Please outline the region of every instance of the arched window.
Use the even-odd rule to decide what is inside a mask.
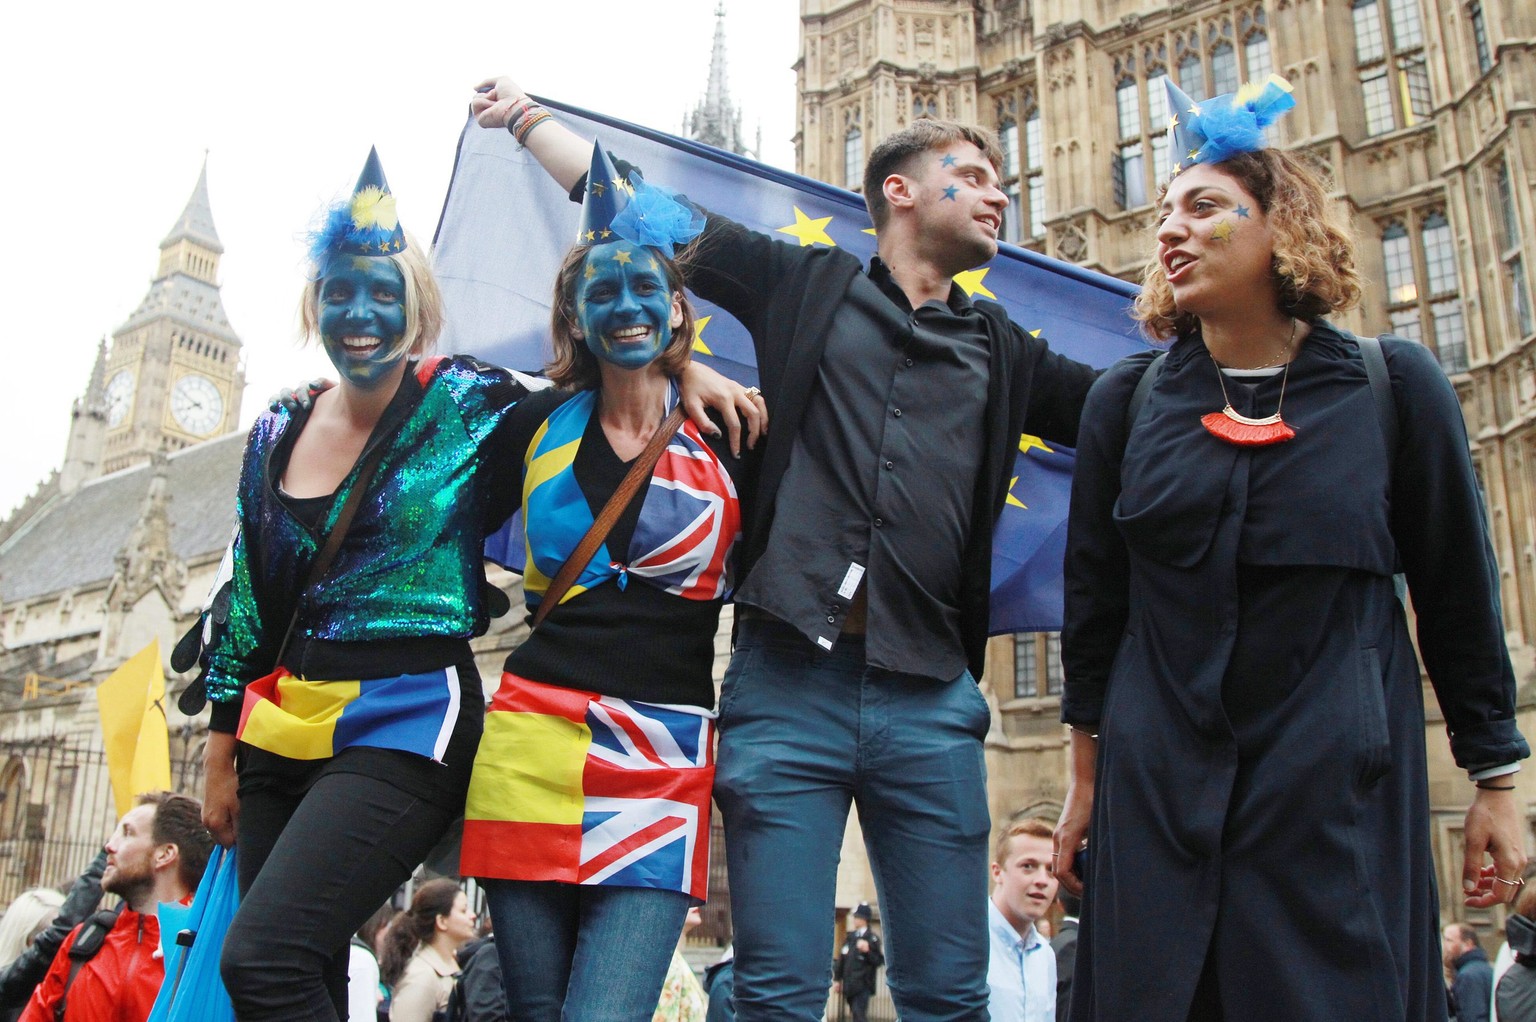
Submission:
[[[1201,58],[1197,52],[1189,52],[1181,60],[1178,67],[1178,83],[1180,88],[1197,102],[1209,97],[1206,91]]]
[[[856,126],[849,129],[844,138],[844,167],[845,187],[854,190],[861,190],[864,165],[864,150],[861,130]]]
[[[1213,94],[1220,95],[1235,92],[1240,84],[1235,50],[1229,42],[1220,41],[1211,49],[1212,87]]]

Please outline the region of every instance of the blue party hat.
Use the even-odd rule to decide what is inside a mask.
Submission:
[[[403,230],[399,224],[394,197],[389,188],[376,148],[372,148],[351,196],[329,208],[322,226],[311,235],[310,254],[317,263],[333,253],[363,256],[385,256],[403,251],[407,244]]]
[[[628,180],[620,176],[599,143],[595,145],[585,193],[577,244],[583,246],[599,245],[617,239],[658,249],[671,259],[676,246],[686,244],[702,233],[705,219],[701,212],[676,193],[644,182],[638,171],[631,169]]]
[[[583,199],[581,217],[576,241],[578,245],[587,246],[599,245],[614,240],[613,222],[628,207],[633,189],[616,171],[610,159],[599,143],[595,143]]]
[[[1272,75],[1264,83],[1247,83],[1235,91],[1197,104],[1168,77],[1164,77],[1169,118],[1168,131],[1171,149],[1171,177],[1191,165],[1219,163],[1242,153],[1252,152],[1265,147],[1263,130],[1295,105],[1292,86],[1278,75]]]

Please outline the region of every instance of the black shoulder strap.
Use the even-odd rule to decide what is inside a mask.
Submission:
[[[1149,363],[1135,389],[1128,405],[1125,424],[1127,437],[1134,426],[1151,392],[1167,356],[1167,352],[1161,352]]]
[[[1398,440],[1398,422],[1396,405],[1379,337],[1356,337],[1363,361],[1389,458],[1395,457]]]
[[[68,953],[70,965],[63,989],[53,1009],[55,1022],[62,1022],[65,1016],[69,991],[81,970],[103,947],[106,937],[115,926],[124,906],[120,904],[115,908],[98,911],[83,924]]]

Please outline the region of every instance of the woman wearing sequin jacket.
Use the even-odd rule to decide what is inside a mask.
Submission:
[[[1485,908],[1515,893],[1525,858],[1510,773],[1529,752],[1514,722],[1515,684],[1500,619],[1498,585],[1458,399],[1425,347],[1390,338],[1373,364],[1369,347],[1320,317],[1353,304],[1360,292],[1353,247],[1316,176],[1294,155],[1264,147],[1261,130],[1289,101],[1289,86],[1275,83],[1196,104],[1171,88],[1175,153],[1195,155],[1169,184],[1137,314],[1152,336],[1173,341],[1137,411],[1131,400],[1154,355],[1134,356],[1109,370],[1090,391],[1081,426],[1067,543],[1063,718],[1071,727],[1071,777],[1055,848],[1064,884],[1086,887],[1070,1016],[1075,1020],[1429,1020],[1446,1018],[1426,776],[1425,724],[1419,666],[1392,576],[1405,570],[1417,617],[1419,646],[1450,732],[1452,754],[1478,787],[1463,830],[1465,903]]]
[[[206,757],[205,822],[223,844],[238,839],[241,904],[225,943],[221,970],[241,1022],[339,1019],[345,1015],[349,935],[409,876],[460,813],[483,723],[484,697],[468,641],[486,629],[489,603],[506,601],[484,583],[482,543],[516,506],[517,489],[507,475],[521,467],[507,415],[527,393],[515,375],[463,356],[427,357],[441,327],[441,299],[422,250],[399,227],[376,154],[372,154],[351,200],[331,210],[312,247],[313,271],[300,308],[306,335],[317,337],[339,374],[339,385],[316,398],[312,410],[266,412],[252,427],[239,483],[237,533],[229,556],[230,594],[211,613],[221,628],[204,653],[204,685],[214,705]],[[311,577],[317,555],[356,488],[360,498],[333,562],[318,578]]]

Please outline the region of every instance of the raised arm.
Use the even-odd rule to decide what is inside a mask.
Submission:
[[[588,169],[592,156],[592,142],[583,139],[550,116],[539,120],[520,141],[564,191],[569,192]],[[481,127],[507,129],[532,101],[511,77],[501,76],[488,79],[479,84],[471,101],[471,109]]]

